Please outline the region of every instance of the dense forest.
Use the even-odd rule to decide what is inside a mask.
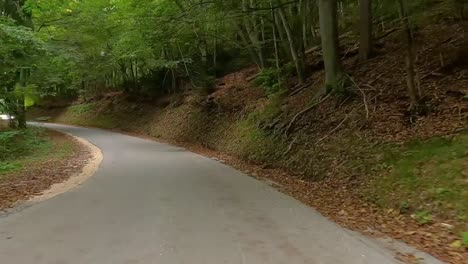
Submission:
[[[323,214],[343,225],[364,232],[370,227],[431,253],[441,259],[453,263],[464,263],[468,255],[467,153],[468,81],[468,0],[460,0],[99,0],[0,0],[0,114],[16,117],[8,121],[13,132],[26,128],[27,111],[31,118],[121,130],[203,148],[212,156],[228,154],[236,158],[232,165],[279,183],[279,189],[316,208]]]
[[[464,0],[437,1],[433,0],[403,1],[392,0],[360,1],[308,1],[304,0],[296,1],[275,0],[265,1],[102,1],[14,1],[2,0],[1,5],[2,15],[1,19],[2,97],[2,109],[18,116],[19,126],[24,126],[24,105],[45,96],[87,96],[105,91],[120,90],[145,96],[152,96],[187,89],[209,90],[213,83],[214,78],[249,65],[257,65],[265,79],[270,94],[286,89],[287,82],[292,76],[299,83],[304,83],[314,68],[325,67],[325,80],[316,98],[329,94],[343,94],[355,92],[352,76],[342,68],[342,58],[358,54],[360,64],[379,52],[380,41],[398,29],[402,29],[401,40],[404,46],[407,87],[411,111],[422,111],[421,105],[425,89],[419,85],[416,54],[414,44],[414,31],[420,23],[425,23],[423,13],[435,6],[447,9],[440,11],[440,16],[452,13],[450,19],[464,19]],[[322,59],[310,63],[310,54],[321,54]],[[340,44],[353,42],[340,53]]]

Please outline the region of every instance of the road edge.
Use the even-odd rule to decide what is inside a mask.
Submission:
[[[208,153],[200,151],[200,147],[192,144],[185,144],[181,142],[176,142],[138,133],[115,129],[79,125],[60,122],[45,122],[49,124],[53,124],[90,129],[94,129],[128,136],[163,144],[167,144],[171,146],[183,148],[189,152],[202,156],[234,169],[251,178],[255,179],[268,185],[277,191],[285,195],[314,210],[329,221],[334,223],[353,236],[376,249],[382,249],[393,257],[397,262],[410,264],[414,263],[429,264],[443,264],[445,263],[427,252],[419,249],[401,240],[398,240],[379,232],[377,236],[371,236],[360,231],[351,229],[347,227],[342,226],[332,219],[323,215],[312,206],[305,203],[289,193],[280,188],[281,185],[276,183],[258,175],[253,171],[239,165],[229,159],[230,155],[215,151]],[[58,131],[69,135],[75,138],[82,139],[65,132]]]
[[[88,160],[86,165],[81,169],[81,171],[72,175],[66,180],[60,183],[57,183],[51,186],[49,189],[45,190],[40,194],[32,197],[22,203],[30,205],[42,202],[50,199],[67,192],[72,190],[80,186],[95,174],[99,168],[103,160],[103,153],[99,148],[88,141],[82,138],[73,135],[69,133],[58,131],[59,132],[67,135],[78,141],[78,143],[87,148],[91,156]]]

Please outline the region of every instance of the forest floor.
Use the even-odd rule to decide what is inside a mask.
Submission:
[[[468,108],[468,72],[465,55],[456,51],[462,50],[463,37],[461,25],[453,21],[446,21],[418,30],[415,37],[418,54],[417,69],[428,112],[412,115],[408,111],[409,99],[406,95],[404,60],[398,36],[390,35],[379,43],[376,57],[365,64],[359,64],[353,56],[345,57],[344,67],[356,83],[353,93],[329,97],[312,109],[313,99],[323,80],[323,70],[311,71],[310,77],[304,85],[295,85],[294,77],[288,81],[287,90],[271,94],[266,89],[251,82],[259,72],[254,68],[248,68],[228,75],[218,80],[214,92],[206,96],[192,90],[156,99],[150,102],[117,92],[79,101],[66,108],[36,108],[31,111],[31,118],[42,117],[55,122],[119,130],[184,146],[191,150],[225,162],[316,208],[319,212],[345,227],[375,236],[383,234],[403,241],[448,263],[465,263],[468,258],[468,140],[467,128]],[[311,54],[309,65],[318,65],[320,56]],[[418,261],[409,256],[401,256],[407,261]]]
[[[72,137],[61,133],[40,128],[31,127],[24,131],[12,131],[4,130],[0,135],[1,146],[3,153],[0,163],[0,211],[16,206],[20,202],[24,201],[34,196],[40,195],[43,191],[47,190],[54,184],[63,182],[71,176],[81,171],[87,162],[90,154],[88,149]],[[14,154],[14,156],[7,154],[9,153]]]

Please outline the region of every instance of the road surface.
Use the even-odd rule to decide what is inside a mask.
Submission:
[[[129,264],[133,263],[156,264],[280,264],[324,264],[356,264],[360,263],[381,264],[397,263],[393,253],[370,240],[341,228],[312,209],[260,182],[225,165],[180,148],[107,131],[49,124],[45,126],[84,138],[103,150],[104,160],[96,174],[80,187],[51,199],[0,217],[0,264]]]

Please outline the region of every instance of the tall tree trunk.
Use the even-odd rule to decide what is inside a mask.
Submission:
[[[272,30],[273,36],[274,48],[275,60],[275,64],[277,71],[277,76],[278,82],[281,89],[282,84],[281,79],[281,71],[279,53],[278,43],[277,36],[277,29],[276,27],[277,23],[276,19],[277,17],[273,8],[273,4],[272,0],[270,0],[271,16],[273,23],[271,23]]]
[[[372,0],[360,0],[360,39],[359,58],[361,61],[365,61],[369,59],[371,55],[373,46],[372,45]]]
[[[247,34],[247,35],[253,46],[257,55],[259,64],[262,69],[265,68],[265,61],[263,53],[262,44],[259,39],[260,34],[257,27],[256,18],[255,16],[250,17],[246,14],[244,17],[244,24]],[[248,13],[248,8],[254,9],[254,4],[252,0],[248,3],[244,0],[242,2],[242,8],[244,13]]]
[[[336,89],[341,83],[343,77],[339,54],[338,26],[337,21],[337,0],[318,0],[319,10],[319,17],[322,48],[326,78],[326,89]]]
[[[245,32],[241,24],[235,23],[235,25],[237,28],[241,39],[244,43],[249,54],[249,55],[254,63],[260,68],[262,68],[261,63],[254,48],[252,47],[251,42],[250,42],[248,37],[248,33]]]
[[[303,45],[304,49],[308,48],[309,44],[309,39],[308,35],[309,31],[309,27],[311,20],[309,10],[311,9],[309,8],[310,2],[307,0],[305,0],[302,4],[301,12],[302,26],[302,33]]]
[[[26,70],[24,69],[20,69],[20,77],[19,84],[20,94],[18,99],[17,100],[17,110],[16,117],[18,125],[18,128],[23,129],[27,128],[26,127],[26,117],[25,96],[25,90]]]
[[[412,31],[408,15],[407,14],[405,5],[402,0],[398,0],[400,14],[403,25],[404,40],[406,43],[406,75],[407,89],[411,102],[410,108],[413,109],[418,106],[421,95],[419,90],[416,85],[415,60],[415,55],[413,39]]]
[[[468,2],[464,0],[454,0],[454,8],[458,13],[459,11],[459,16],[461,20],[465,20],[466,19],[465,14],[465,6]]]
[[[287,37],[285,36],[284,29],[282,25],[281,20],[278,15],[276,11],[275,14],[276,17],[274,22],[276,26],[278,35],[277,33],[278,43],[280,44],[281,50],[281,54],[284,57],[288,56],[290,53],[289,45],[288,45],[287,41]]]
[[[278,8],[278,13],[283,25],[283,27],[286,33],[288,40],[290,48],[291,56],[295,65],[296,70],[298,78],[301,83],[304,81],[304,64],[301,57],[299,56],[296,47],[299,46],[295,44],[295,41],[290,27],[287,20],[286,19],[284,12],[282,8]]]
[[[215,71],[216,74],[217,62],[217,49],[218,43],[217,45],[217,40],[218,39],[214,38],[213,43],[213,67]]]

